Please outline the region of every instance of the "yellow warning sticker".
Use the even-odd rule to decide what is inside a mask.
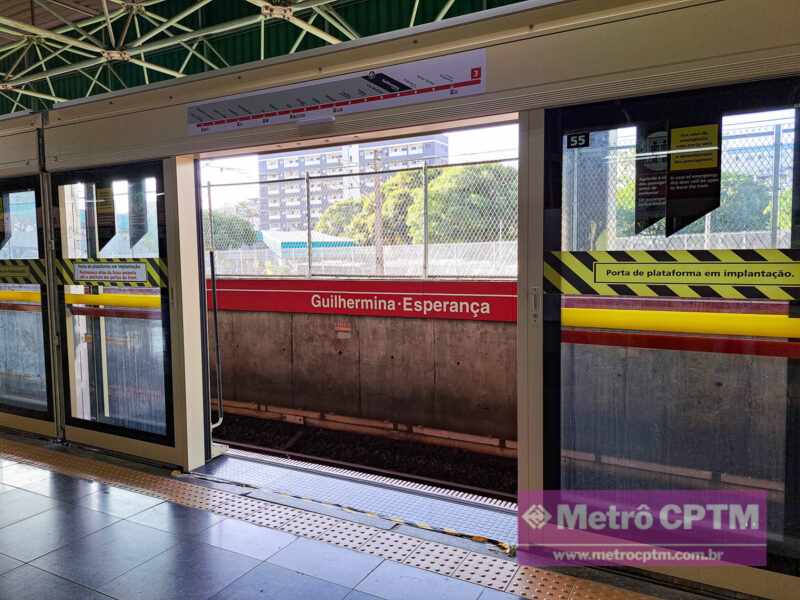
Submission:
[[[677,128],[672,129],[670,133],[670,171],[714,169],[719,165],[719,149],[718,144],[719,124],[709,124],[696,126]]]
[[[794,262],[777,263],[747,262],[725,263],[721,262],[705,263],[692,262],[680,263],[615,263],[595,262],[594,267],[594,282],[606,284],[695,285],[774,286],[800,286],[800,263]]]
[[[31,275],[29,267],[22,265],[4,265],[0,264],[0,277],[7,278],[27,278]]]

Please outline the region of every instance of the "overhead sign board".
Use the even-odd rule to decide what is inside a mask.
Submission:
[[[189,134],[196,135],[298,122],[324,121],[341,115],[478,94],[485,90],[486,53],[484,49],[471,51],[365,71],[190,104],[187,110],[187,122]]]

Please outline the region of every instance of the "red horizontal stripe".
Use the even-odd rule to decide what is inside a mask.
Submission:
[[[693,336],[601,331],[574,329],[563,329],[561,333],[561,343],[566,343],[653,349],[735,354],[795,358],[800,358],[800,343],[776,340],[766,340],[703,336]]]
[[[562,306],[570,308],[653,310],[696,312],[744,313],[751,314],[787,314],[789,303],[782,301],[737,300],[693,299],[647,298],[573,296],[563,296]]]

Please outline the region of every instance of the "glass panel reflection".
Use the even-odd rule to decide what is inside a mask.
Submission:
[[[0,408],[10,408],[46,412],[48,408],[48,400],[44,337],[43,332],[43,317],[41,307],[41,287],[34,285],[0,285],[0,359]]]
[[[167,349],[163,332],[160,308],[152,308],[160,302],[160,290],[106,290],[99,294],[85,294],[82,287],[71,286],[66,289],[67,314],[71,325],[71,414],[74,418],[123,427],[162,435],[166,434],[166,415],[165,356]]]

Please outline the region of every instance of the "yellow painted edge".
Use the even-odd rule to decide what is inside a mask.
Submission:
[[[638,331],[652,331],[670,333],[720,335],[755,337],[800,338],[800,319],[792,319],[784,315],[773,315],[730,313],[690,312],[572,308],[562,308],[562,325],[568,327]]]

